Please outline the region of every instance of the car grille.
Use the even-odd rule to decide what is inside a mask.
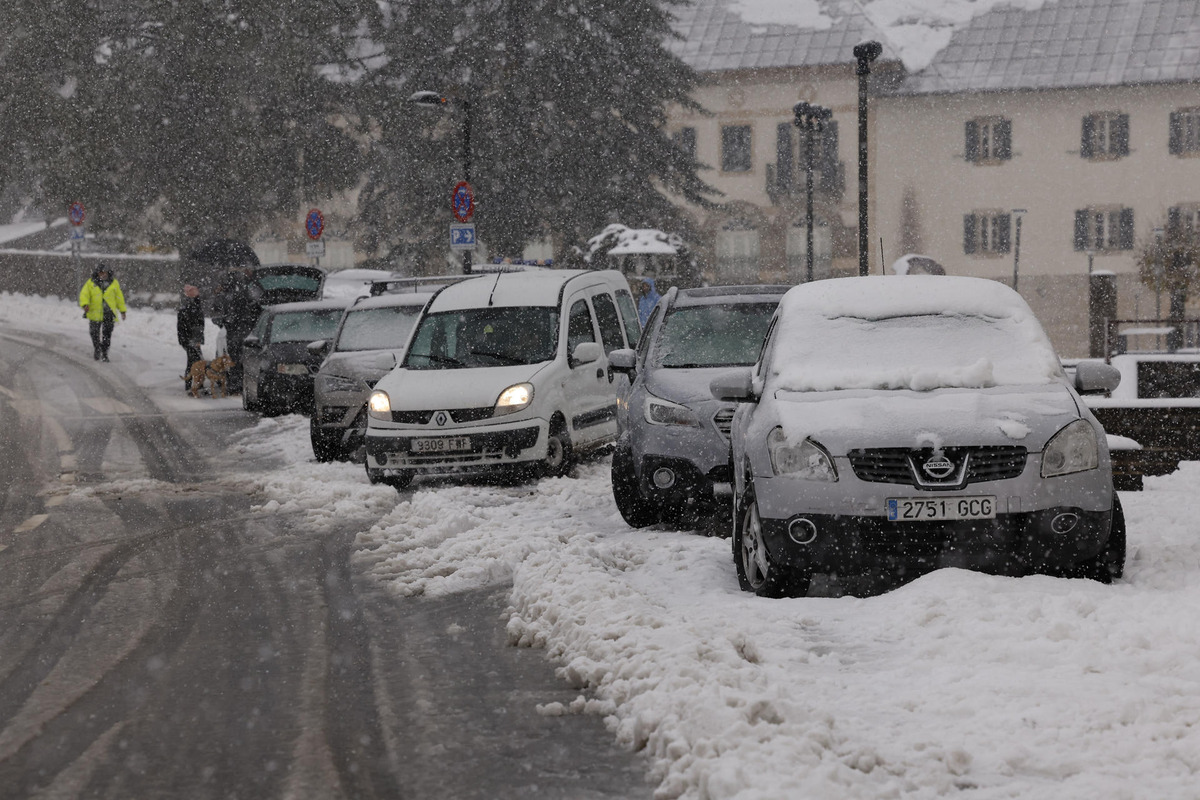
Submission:
[[[958,488],[971,483],[1015,478],[1023,472],[1027,457],[1027,449],[1016,446],[977,447],[945,448],[941,453],[953,464],[953,469],[947,477],[940,479],[925,475],[918,478],[920,466],[935,455],[932,449],[883,448],[856,450],[848,454],[852,469],[861,481],[909,485],[925,488]],[[968,461],[961,481],[963,459]]]
[[[732,422],[735,412],[735,408],[722,408],[713,415],[713,422],[719,432],[727,441],[730,439]]]
[[[491,407],[479,408],[455,409],[447,411],[451,421],[457,424],[463,424],[492,418],[495,410]],[[397,424],[418,425],[427,425],[437,412],[432,410],[425,410],[421,411],[392,411],[392,421]]]

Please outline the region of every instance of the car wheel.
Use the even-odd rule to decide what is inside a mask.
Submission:
[[[1106,584],[1122,577],[1126,555],[1126,524],[1120,499],[1114,491],[1110,530],[1107,544],[1099,556],[1081,565],[1082,576]]]
[[[341,444],[342,432],[337,429],[327,429],[320,427],[315,418],[310,421],[310,440],[313,452],[318,462],[325,463],[331,462],[337,459],[341,452]]]
[[[642,494],[635,470],[631,453],[628,447],[618,446],[613,455],[611,470],[611,483],[615,501],[622,518],[632,527],[641,528],[657,523],[659,519],[658,511]]]
[[[399,491],[404,489],[409,486],[414,478],[414,472],[407,470],[395,470],[389,475],[382,470],[367,468],[366,472],[370,483],[387,485]]]
[[[547,453],[543,462],[543,471],[545,475],[553,477],[565,476],[571,467],[572,461],[572,447],[569,435],[564,421],[556,417],[552,422],[548,437]]]
[[[254,413],[260,413],[262,409],[255,392],[253,395],[248,386],[244,386],[241,393],[242,405],[244,410]]]
[[[735,510],[733,542],[733,552],[739,583],[743,590],[752,591],[763,597],[782,597],[807,594],[810,575],[790,575],[777,563],[772,560],[766,546],[757,504],[752,494],[746,494]]]

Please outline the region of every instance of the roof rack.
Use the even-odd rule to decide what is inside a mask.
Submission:
[[[473,277],[472,275],[449,275],[445,276],[431,276],[400,278],[372,281],[369,288],[370,296],[379,296],[384,294],[405,293],[412,293],[432,291],[457,282]]]

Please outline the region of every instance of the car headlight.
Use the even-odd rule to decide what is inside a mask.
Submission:
[[[776,475],[783,475],[810,480],[830,482],[836,482],[838,478],[832,457],[822,446],[807,438],[797,444],[790,443],[782,428],[776,426],[767,437],[767,447],[773,469]]]
[[[338,375],[324,375],[320,377],[322,389],[327,392],[353,392],[359,390],[361,385],[357,379]]]
[[[1097,468],[1099,461],[1099,447],[1098,438],[1094,429],[1086,420],[1081,419],[1070,423],[1053,436],[1045,447],[1042,457],[1041,476],[1045,478],[1079,472]]]
[[[700,427],[700,421],[694,412],[686,406],[652,396],[648,396],[645,403],[644,417],[649,424],[670,426]]]
[[[496,402],[494,410],[494,417],[517,412],[527,408],[532,401],[534,393],[534,387],[528,383],[521,383],[509,387],[501,392]]]
[[[368,400],[368,412],[371,417],[384,421],[391,422],[391,414],[390,397],[385,391],[375,391],[370,396]]]
[[[278,373],[289,375],[305,375],[309,373],[308,366],[304,364],[282,363],[277,365],[276,369]]]

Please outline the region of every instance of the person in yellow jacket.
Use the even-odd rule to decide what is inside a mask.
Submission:
[[[120,314],[122,320],[126,319],[126,305],[121,288],[112,271],[107,265],[101,263],[94,270],[91,278],[85,283],[80,292],[79,303],[84,308],[84,316],[89,322],[89,330],[94,349],[94,360],[110,361],[108,354],[116,313]]]

